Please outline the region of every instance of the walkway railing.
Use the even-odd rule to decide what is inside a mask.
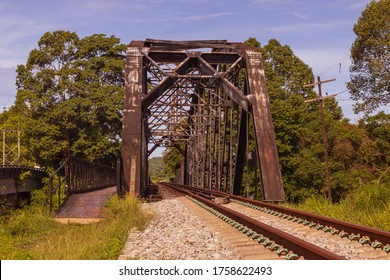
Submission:
[[[92,191],[116,185],[116,169],[99,164],[90,162],[72,157],[70,160],[64,162],[49,178],[49,186],[48,190],[50,198],[50,210],[53,210],[54,205],[58,207],[57,210],[61,208],[62,200],[66,196],[72,194]]]
[[[48,189],[49,197],[50,211],[52,211],[55,205],[54,206],[55,203],[58,211],[62,202],[61,199],[61,195],[65,196],[65,192],[67,177],[67,172],[65,171],[67,162],[65,161],[49,178]],[[56,197],[57,201],[53,201]]]

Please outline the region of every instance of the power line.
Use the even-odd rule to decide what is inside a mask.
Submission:
[[[348,55],[344,57],[337,61],[333,64],[323,69],[323,71],[316,75],[319,76],[320,76],[336,67],[341,67],[341,63],[350,57],[350,55]]]
[[[338,93],[335,94],[338,95],[348,91],[348,89],[346,89]]]

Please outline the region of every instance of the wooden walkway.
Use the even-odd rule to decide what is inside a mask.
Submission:
[[[104,204],[116,193],[117,187],[111,187],[100,190],[89,192],[87,193],[73,194],[69,196],[59,213],[57,213],[56,217],[58,221],[63,222],[69,222],[88,223],[100,220],[102,218],[101,214]]]

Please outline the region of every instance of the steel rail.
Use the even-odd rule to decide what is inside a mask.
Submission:
[[[224,215],[253,230],[260,234],[262,234],[280,245],[309,260],[345,260],[345,258],[295,237],[265,224],[235,211],[222,206],[212,201],[194,193],[190,190],[181,188],[174,184],[162,183],[158,183],[166,186],[171,187],[186,194],[191,197],[212,208]]]
[[[193,189],[204,192],[210,195],[226,196],[229,195],[230,198],[255,205],[256,206],[263,207],[271,210],[276,211],[299,218],[320,224],[324,226],[331,227],[344,231],[348,233],[357,235],[359,233],[361,237],[368,236],[373,241],[380,241],[383,245],[390,244],[390,232],[348,222],[339,220],[316,214],[306,212],[299,210],[293,209],[278,205],[269,203],[246,198],[241,196],[234,195],[230,195],[223,192],[193,188],[186,186],[186,188]]]
[[[292,209],[285,207],[264,202],[248,199],[243,197],[237,196],[232,195],[231,198],[244,202],[250,203],[254,205],[270,209],[271,210],[278,211],[299,218],[312,221],[313,222],[321,224],[324,226],[332,227],[349,233],[358,234],[362,237],[367,236],[374,240],[381,242],[385,245],[390,243],[390,232],[385,231],[361,225],[355,224],[349,222],[337,220],[336,219],[323,216],[315,214],[304,212],[300,210]]]

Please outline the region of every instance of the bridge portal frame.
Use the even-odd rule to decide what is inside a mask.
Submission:
[[[126,190],[130,195],[137,196],[143,191],[148,183],[148,157],[153,150],[160,146],[176,146],[186,157],[184,183],[200,183],[193,177],[193,171],[202,169],[200,174],[208,174],[210,182],[204,183],[203,187],[216,188],[217,178],[231,186],[227,190],[235,194],[240,194],[244,167],[244,163],[249,155],[245,152],[248,145],[249,115],[252,119],[256,145],[255,152],[260,168],[263,201],[284,201],[284,193],[275,138],[261,57],[258,51],[242,43],[234,43],[224,40],[174,41],[147,39],[143,41],[134,41],[129,44],[126,51],[125,87],[122,140],[122,153],[124,178],[128,185]],[[202,120],[208,119],[207,129],[201,129],[195,133],[203,133],[203,137],[214,137],[214,143],[229,142],[229,147],[217,143],[218,152],[208,144],[201,143],[195,148],[187,143],[197,142],[193,131],[202,126]],[[237,129],[234,139],[215,135],[222,135],[221,125],[224,119],[229,121],[232,128],[235,116]],[[212,106],[231,108],[218,115]],[[198,162],[207,159],[211,166],[200,166]],[[200,148],[207,154],[196,160]],[[232,135],[234,131],[225,125],[225,131]],[[244,75],[244,84],[238,81],[240,75]],[[230,156],[231,168],[225,168]],[[219,159],[212,159],[208,154],[214,154]],[[200,108],[206,105],[210,108],[206,110]],[[230,154],[225,158],[228,148]],[[212,167],[217,164],[218,168]]]

